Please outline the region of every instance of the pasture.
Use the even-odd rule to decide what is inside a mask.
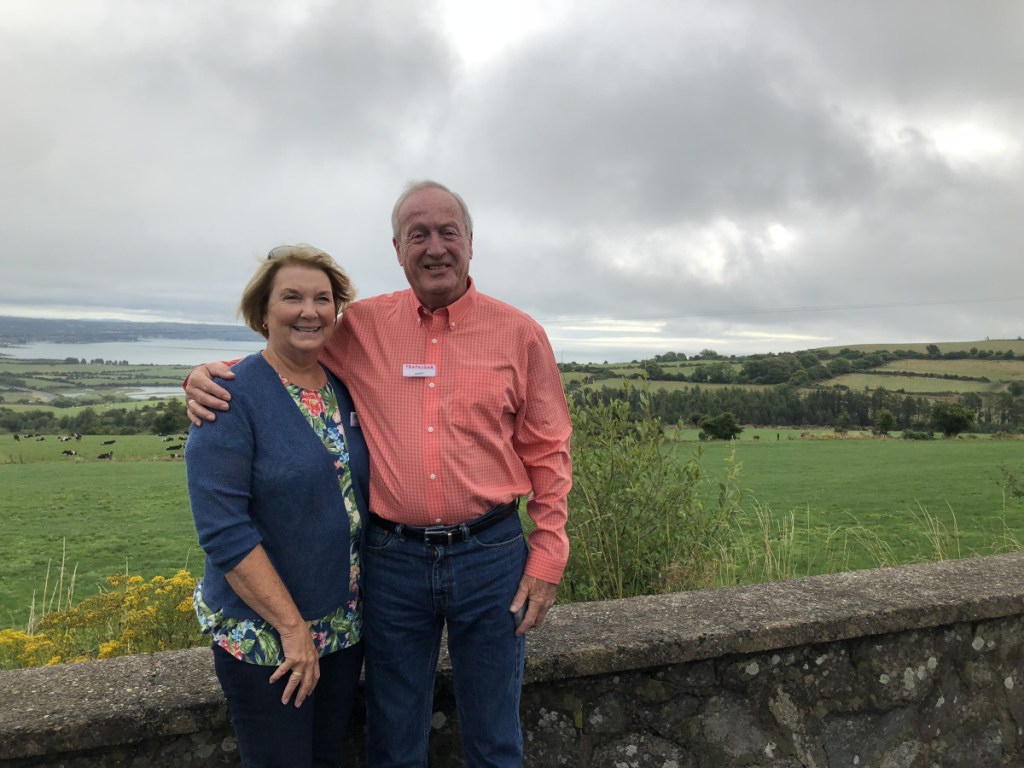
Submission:
[[[973,349],[991,352],[1002,352],[1012,349],[1015,355],[1024,354],[1024,339],[1019,337],[1015,339],[989,339],[973,341],[957,341],[933,342],[939,348],[941,353],[954,352],[969,352]],[[906,350],[926,354],[931,342],[914,342],[913,343],[851,344],[824,347],[820,348],[834,354],[844,349],[850,349],[868,353],[881,351]]]
[[[180,397],[180,384],[190,368],[178,365],[128,365],[73,363],[50,360],[27,360],[0,356],[0,397],[5,406],[14,410],[46,410],[53,401],[68,407],[68,399],[88,398],[89,405],[116,404],[120,407],[139,407],[146,403],[130,399],[129,392],[154,389],[166,390],[170,396]],[[57,413],[70,414],[70,410],[66,407],[57,409]]]
[[[730,454],[741,464],[745,519],[736,521],[736,530],[761,535],[765,526],[777,526],[776,535],[790,535],[797,575],[885,564],[885,556],[905,562],[933,556],[924,509],[952,533],[955,514],[960,555],[989,554],[1024,539],[1024,504],[1002,498],[999,466],[1020,467],[1024,442],[984,439],[905,441],[894,439],[830,439],[831,431],[747,429],[735,443],[695,443],[689,431],[679,432],[672,449],[689,453],[701,447],[704,464],[714,479]],[[65,583],[76,568],[75,593],[77,600],[94,593],[110,574],[170,575],[183,566],[200,576],[202,564],[188,505],[183,461],[169,458],[168,443],[154,435],[100,437],[87,434],[78,442],[60,443],[51,434],[43,441],[21,439],[0,434],[0,516],[5,532],[0,539],[0,627],[25,627],[33,592],[39,612],[49,564],[51,590],[62,556],[66,552]],[[875,537],[886,545],[864,546],[863,536]],[[75,458],[61,455],[68,445],[81,454]],[[112,449],[113,460],[99,460],[97,456]],[[787,534],[783,524],[796,526]]]
[[[108,576],[126,571],[149,578],[155,575],[170,576],[184,566],[196,573],[202,570],[202,559],[195,538],[186,490],[184,462],[169,455],[184,450],[167,451],[168,447],[182,445],[180,438],[168,443],[156,435],[107,436],[85,435],[80,441],[58,442],[55,435],[15,441],[13,434],[0,435],[0,516],[5,534],[0,539],[0,627],[25,627],[34,592],[37,613],[41,610],[48,566],[50,571],[49,591],[54,587],[62,556],[66,552],[64,592],[76,567],[74,593],[77,599],[94,593]],[[112,451],[112,460],[100,460],[97,456]],[[76,450],[77,456],[64,456],[63,450]]]
[[[949,440],[907,441],[896,438],[873,439],[866,433],[852,433],[848,439],[837,439],[824,430],[802,433],[796,430],[746,430],[735,443],[703,443],[704,465],[712,469],[731,455],[742,467],[741,482],[747,519],[740,523],[749,530],[771,524],[779,536],[783,525],[796,527],[790,531],[799,576],[839,570],[850,570],[936,558],[936,540],[941,538],[945,556],[991,554],[1024,545],[1024,502],[1005,497],[1000,466],[1020,472],[1024,459],[1024,441],[963,437]],[[694,444],[679,441],[676,450],[689,452]]]
[[[984,382],[980,381],[931,378],[915,376],[881,375],[866,372],[846,374],[828,380],[827,386],[841,385],[853,390],[874,390],[880,388],[915,395],[934,395],[999,392],[1006,389],[1005,383],[998,381]],[[904,371],[912,370],[910,361],[899,361],[895,366]]]

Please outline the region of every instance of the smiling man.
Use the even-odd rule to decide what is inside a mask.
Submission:
[[[393,246],[411,288],[353,303],[345,311],[320,360],[346,383],[356,402],[371,455],[370,518],[364,552],[364,575],[368,764],[373,768],[426,765],[431,721],[434,676],[443,630],[446,626],[466,766],[521,766],[522,750],[519,708],[524,662],[524,633],[541,623],[553,602],[568,555],[566,498],[571,484],[569,413],[553,353],[542,327],[521,311],[478,292],[468,273],[473,253],[473,223],[463,198],[437,182],[425,181],[408,186],[392,212]],[[194,370],[186,392],[192,421],[215,416],[206,407],[227,408],[208,373],[225,374],[223,367]],[[527,548],[517,512],[520,497],[528,497],[527,511],[534,523]]]

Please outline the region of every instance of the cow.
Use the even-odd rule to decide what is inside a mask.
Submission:
[[[101,454],[96,458],[100,459],[104,459],[108,460],[112,459],[112,456],[113,452],[111,451],[106,453]]]
[[[77,455],[77,451],[73,450],[65,450],[61,453],[66,456],[73,456]]]
[[[174,451],[179,450],[183,447],[181,446],[183,445],[180,444],[176,445],[169,446],[164,450],[169,451]]]
[[[108,445],[113,444],[117,441],[113,439],[105,441],[104,441],[100,444],[104,445]]]

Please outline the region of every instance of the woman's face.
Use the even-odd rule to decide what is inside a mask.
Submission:
[[[299,265],[289,265],[282,268],[276,273],[268,298],[265,320],[268,334],[268,347],[293,357],[296,353],[317,355],[333,333],[336,319],[335,306],[329,278],[321,269]]]

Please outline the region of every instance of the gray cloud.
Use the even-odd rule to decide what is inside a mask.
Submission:
[[[468,65],[445,30],[445,5],[335,2],[107,3],[16,3],[0,12],[0,93],[7,115],[0,125],[0,164],[7,170],[0,194],[0,219],[5,237],[0,307],[130,311],[175,319],[227,322],[256,258],[277,242],[309,241],[328,249],[351,272],[363,296],[403,287],[390,242],[388,215],[395,196],[410,178],[435,177],[463,192],[477,221],[473,273],[482,289],[529,311],[544,323],[563,356],[616,359],[713,346],[727,352],[778,351],[835,343],[961,339],[1020,335],[1022,228],[1022,62],[1015,39],[1024,11],[1016,2],[774,3],[563,2],[552,17],[482,61]]]

